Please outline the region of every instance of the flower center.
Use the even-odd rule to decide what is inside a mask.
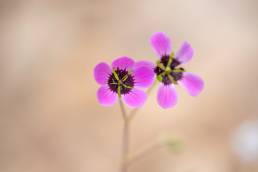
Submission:
[[[157,79],[165,85],[169,85],[173,83],[176,84],[177,84],[177,81],[181,79],[183,76],[183,72],[185,71],[183,68],[179,67],[180,63],[176,58],[175,60],[173,53],[171,56],[167,55],[162,56],[160,61],[157,62],[157,66],[155,67],[154,72],[156,73],[157,77]]]
[[[130,72],[125,69],[121,69],[117,68],[116,70],[113,70],[112,74],[109,75],[108,81],[108,85],[111,91],[115,92],[119,95],[128,94],[133,88],[135,83],[134,80],[133,76],[130,73]]]

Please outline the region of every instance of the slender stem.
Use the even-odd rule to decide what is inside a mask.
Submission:
[[[119,97],[119,103],[122,114],[123,120],[126,121],[127,121],[127,117],[124,105],[122,101],[121,97]]]
[[[129,163],[129,157],[128,159],[129,154],[130,140],[130,122],[136,114],[139,109],[138,108],[131,111],[131,113],[127,116],[124,105],[120,96],[119,97],[119,102],[121,110],[124,123],[123,129],[122,148],[121,168],[120,172],[128,172]],[[157,80],[155,80],[155,83],[147,90],[147,94],[148,96],[153,89],[157,82]]]
[[[119,98],[119,102],[122,113],[123,118],[124,122],[123,134],[122,143],[122,149],[121,172],[127,172],[128,170],[128,165],[127,165],[129,150],[130,139],[129,126],[129,121],[127,117],[124,105],[121,99],[122,98]]]

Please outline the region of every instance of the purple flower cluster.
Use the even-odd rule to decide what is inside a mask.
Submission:
[[[105,106],[112,106],[117,100],[117,98],[122,98],[123,100],[128,106],[136,108],[142,106],[146,100],[147,96],[143,89],[150,87],[153,83],[156,74],[156,78],[160,83],[157,96],[158,104],[163,108],[171,108],[177,103],[177,94],[175,89],[175,85],[180,84],[192,96],[197,96],[203,90],[204,84],[201,78],[194,74],[184,71],[186,70],[180,66],[191,60],[193,56],[193,50],[190,44],[186,42],[184,42],[179,51],[175,54],[172,50],[171,42],[165,33],[159,32],[152,35],[150,41],[151,45],[159,57],[159,59],[156,64],[146,61],[139,61],[135,62],[131,57],[120,57],[114,60],[111,66],[104,62],[97,64],[94,70],[94,76],[97,83],[101,85],[97,93],[98,101]]]

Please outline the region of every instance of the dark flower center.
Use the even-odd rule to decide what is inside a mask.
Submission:
[[[111,91],[115,92],[119,95],[128,94],[133,88],[135,83],[134,80],[133,76],[125,69],[120,69],[118,68],[112,72],[113,73],[109,75],[108,81],[108,85]]]
[[[157,65],[154,70],[157,76],[157,79],[163,83],[165,85],[169,85],[173,83],[176,84],[178,80],[180,80],[183,76],[184,69],[180,67],[178,67],[180,64],[180,62],[176,59],[173,57],[167,55],[163,55],[165,56],[162,56],[160,61],[158,61]]]

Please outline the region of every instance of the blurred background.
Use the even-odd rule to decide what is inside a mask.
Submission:
[[[184,40],[190,41],[195,50],[194,58],[185,68],[198,74],[205,80],[205,90],[198,98],[191,97],[181,88],[177,87],[179,94],[178,106],[167,111],[159,108],[156,102],[156,91],[153,91],[145,105],[133,121],[131,135],[132,139],[131,150],[134,151],[165,133],[182,140],[184,144],[184,150],[176,155],[165,148],[157,150],[134,163],[129,171],[140,172],[145,171],[154,172],[258,172],[258,121],[258,77],[258,40],[258,1],[252,0],[132,0],[126,1],[112,0],[0,0],[0,78],[1,84],[0,95],[0,172],[111,172],[118,171],[123,120],[117,103],[114,107],[107,108],[99,105],[95,97],[98,86],[93,78],[93,67],[102,60],[111,63],[113,58],[125,55],[154,62],[158,59],[149,44],[149,39],[153,32],[164,31],[173,39],[173,49],[177,51]]]

